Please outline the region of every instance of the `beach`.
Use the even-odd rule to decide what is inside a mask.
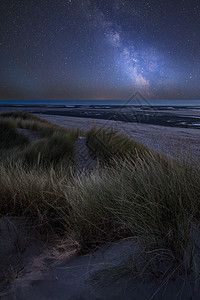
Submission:
[[[3,105],[0,108],[0,112],[15,111],[26,111],[34,114],[44,119],[59,125],[67,127],[79,127],[83,129],[89,129],[94,126],[99,127],[113,128],[135,140],[148,146],[152,149],[161,152],[163,152],[174,157],[179,156],[183,156],[187,158],[192,155],[196,159],[198,159],[200,152],[200,120],[200,107],[152,107],[144,106],[140,107],[96,106],[72,106],[68,107],[64,106],[47,105],[47,106],[42,105],[36,106],[11,105],[7,106]],[[138,116],[142,117],[138,121]]]
[[[183,153],[184,157],[188,157],[191,153],[196,159],[200,154],[200,130],[198,129],[183,128],[173,127],[167,127],[156,125],[143,124],[133,123],[126,123],[118,121],[107,120],[91,119],[72,117],[45,115],[40,115],[40,118],[47,120],[59,125],[69,127],[79,127],[83,129],[89,129],[93,127],[93,126],[109,128],[113,128],[135,140],[148,146],[152,149],[157,151],[166,153],[172,156]]]

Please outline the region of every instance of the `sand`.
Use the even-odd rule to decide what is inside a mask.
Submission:
[[[93,159],[90,154],[89,151],[89,150],[86,144],[86,137],[79,137],[75,143],[75,159],[77,166],[78,172],[80,173],[84,172],[86,174],[90,172],[96,168],[98,164],[98,163],[97,159]]]
[[[162,300],[189,299],[198,300],[200,293],[199,280],[195,280],[194,273],[190,275],[186,274],[180,274],[173,280],[167,280],[162,283],[157,279],[148,275],[144,276],[144,281],[140,276],[131,281],[125,276],[113,282],[113,276],[102,280],[97,280],[91,281],[91,278],[104,268],[114,267],[124,263],[131,258],[136,260],[141,251],[137,244],[137,240],[133,238],[106,245],[97,251],[87,255],[78,255],[75,250],[66,247],[61,252],[58,245],[51,250],[44,248],[44,242],[40,241],[37,248],[34,248],[32,243],[26,244],[25,250],[20,265],[24,270],[19,271],[9,288],[0,294],[1,300],[34,300],[38,299],[43,300],[49,299],[56,300],[113,300],[129,300],[164,299]],[[81,128],[88,129],[94,126],[112,127],[158,151],[163,151],[172,156],[176,151],[183,152],[185,156],[189,155],[189,148],[198,159],[200,144],[200,130],[194,129],[187,129],[119,122],[112,121],[67,117],[48,115],[40,115],[40,117],[60,125],[70,127],[76,126]],[[1,220],[1,236],[0,259],[3,261],[9,255],[9,251],[13,251],[15,235],[11,234],[11,242],[7,237],[5,226],[5,220]],[[197,274],[199,274],[200,262],[199,263],[200,253],[195,254]],[[200,245],[198,235],[196,241]],[[2,245],[8,247],[3,250]]]
[[[41,262],[41,265],[37,264],[37,267],[32,272],[28,272],[14,281],[9,290],[0,296],[2,300],[34,300],[38,299],[45,300],[49,299],[56,300],[123,300],[145,300],[149,299],[164,300],[172,300],[179,299],[184,300],[189,299],[198,300],[200,291],[199,280],[195,280],[194,275],[181,274],[173,279],[167,279],[162,282],[157,278],[151,275],[145,274],[138,276],[130,281],[130,278],[126,276],[113,277],[112,273],[108,277],[102,278],[98,280],[94,277],[100,274],[105,276],[105,273],[99,273],[100,271],[119,266],[119,264],[123,264],[127,263],[128,259],[137,260],[141,250],[137,244],[137,240],[133,238],[131,239],[123,240],[116,243],[107,244],[96,252],[91,254],[79,256],[76,254],[70,258],[66,258],[61,261],[55,257],[49,261],[49,268],[44,269],[44,255],[42,260],[38,257],[34,260]],[[199,258],[199,253],[195,257]],[[114,274],[121,275],[118,272]],[[199,267],[199,260],[197,262]]]

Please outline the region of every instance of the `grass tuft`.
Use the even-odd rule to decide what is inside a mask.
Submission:
[[[135,158],[139,156],[144,157],[150,150],[142,144],[130,139],[126,136],[112,129],[108,129],[100,128],[93,127],[92,129],[87,132],[87,145],[93,155],[98,157],[102,163],[109,163],[115,159],[119,159],[127,157]]]

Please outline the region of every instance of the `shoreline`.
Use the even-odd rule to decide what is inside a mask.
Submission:
[[[200,129],[200,107],[189,107],[183,106],[179,107],[165,106],[138,106],[102,106],[92,105],[88,106],[74,105],[75,106],[47,105],[0,105],[0,112],[13,111],[21,111],[28,112],[33,114],[46,115],[59,116],[72,117],[101,120],[114,121],[128,123],[132,123],[152,125],[168,127],[191,128]]]

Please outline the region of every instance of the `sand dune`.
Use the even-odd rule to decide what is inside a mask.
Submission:
[[[96,252],[86,255],[78,256],[76,252],[70,251],[62,257],[58,256],[59,251],[55,253],[50,253],[45,252],[37,254],[33,260],[33,256],[29,262],[33,267],[31,268],[27,267],[28,272],[23,271],[19,278],[14,281],[9,290],[4,293],[0,294],[2,300],[23,300],[27,299],[34,300],[38,299],[67,300],[115,300],[130,300],[134,299],[138,300],[153,299],[173,300],[178,299],[191,299],[195,300],[199,299],[199,282],[194,280],[193,275],[181,274],[174,280],[170,280],[163,283],[147,275],[144,282],[141,278],[136,278],[130,282],[124,277],[115,281],[112,280],[112,276],[101,281],[90,281],[91,277],[95,275],[97,271],[105,267],[115,267],[122,263],[124,259],[130,257],[135,259],[140,251],[136,239],[126,239],[115,243],[107,244]],[[158,151],[163,151],[169,155],[175,156],[177,152],[187,158],[191,151],[197,159],[200,153],[200,130],[196,129],[184,129],[180,128],[131,123],[127,123],[112,121],[49,115],[42,115],[41,113],[40,117],[60,125],[68,127],[80,127],[84,129],[89,129],[93,126],[115,128],[128,136]],[[197,268],[199,265],[199,252],[196,256]],[[195,241],[199,244],[199,238]],[[10,242],[8,245],[10,250]]]

